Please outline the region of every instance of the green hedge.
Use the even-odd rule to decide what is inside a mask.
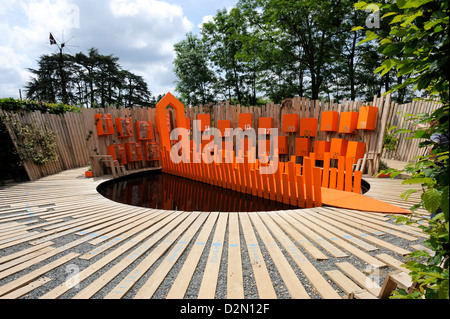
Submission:
[[[12,98],[4,98],[0,100],[0,109],[7,111],[24,111],[29,112],[36,111],[40,111],[43,113],[62,114],[68,112],[80,113],[81,111],[80,107],[78,107],[61,103],[49,103],[38,101],[24,100],[20,100]]]

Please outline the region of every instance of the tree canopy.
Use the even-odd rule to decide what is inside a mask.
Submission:
[[[153,106],[157,103],[150,91],[146,82],[142,77],[122,68],[119,63],[119,58],[112,55],[99,54],[98,49],[90,48],[87,54],[81,52],[74,55],[62,54],[42,55],[38,61],[38,69],[28,69],[34,75],[26,85],[26,95],[28,99],[40,100],[52,103],[60,103],[92,107],[103,107],[111,105],[127,107],[140,106]]]
[[[366,37],[363,30],[351,30],[354,26],[364,24],[370,13],[354,9],[354,4],[358,1],[348,0],[326,0],[322,1],[306,0],[289,1],[285,0],[240,0],[233,9],[219,9],[211,21],[203,24],[200,37],[190,34],[176,46],[176,57],[174,61],[177,78],[177,89],[183,90],[183,102],[189,104],[204,103],[202,99],[186,99],[188,90],[193,95],[207,88],[209,98],[217,100],[226,100],[245,105],[257,105],[262,98],[268,98],[277,103],[294,96],[302,96],[314,99],[328,99],[341,100],[345,97],[352,99],[372,99],[375,94],[380,95],[395,85],[404,83],[404,78],[395,76],[394,72],[390,70],[384,78],[374,74],[375,69],[383,60],[383,56],[372,43],[367,42],[357,45]],[[392,96],[400,103],[410,96],[411,90],[408,86]],[[387,32],[389,26],[387,22],[381,20],[380,31]],[[195,39],[195,47],[191,46],[189,51],[180,49]],[[194,66],[203,71],[191,75]]]

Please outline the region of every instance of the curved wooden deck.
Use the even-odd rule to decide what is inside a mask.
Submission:
[[[341,298],[354,290],[364,290],[376,296],[387,272],[397,269],[403,257],[419,246],[425,237],[415,226],[402,226],[392,223],[385,214],[354,211],[328,207],[257,213],[177,212],[135,207],[110,201],[96,192],[96,186],[109,177],[88,180],[84,176],[84,167],[67,171],[32,182],[18,184],[0,189],[0,298],[242,298]],[[367,195],[407,209],[414,203],[413,197],[406,205],[399,196],[409,185],[402,185],[400,180],[365,178],[372,186]]]

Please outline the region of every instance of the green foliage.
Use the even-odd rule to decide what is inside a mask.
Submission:
[[[394,136],[396,135],[390,132],[392,132],[397,127],[394,127],[389,124],[386,127],[384,136],[383,141],[383,148],[388,150],[395,151],[395,150],[397,146],[398,138]]]
[[[25,160],[29,159],[34,163],[38,165],[44,165],[58,160],[57,146],[55,133],[50,130],[46,130],[41,127],[39,127],[35,124],[23,124],[16,120],[11,119],[11,118],[7,116],[1,119],[13,130],[14,134],[17,138],[16,142],[22,159]]]
[[[409,164],[402,171],[390,170],[412,174],[410,178],[403,181],[403,184],[419,184],[421,188],[420,204],[411,207],[412,213],[420,206],[435,216],[431,219],[419,218],[415,220],[403,217],[397,219],[398,223],[417,224],[428,237],[424,244],[432,251],[415,251],[408,256],[407,261],[403,266],[410,270],[411,279],[420,285],[411,295],[401,289],[393,293],[391,298],[416,299],[424,297],[428,299],[449,299],[449,145],[431,141],[433,134],[449,134],[449,117],[448,44],[448,2],[443,0],[399,0],[378,5],[385,19],[389,18],[389,33],[367,31],[364,42],[376,40],[379,52],[385,56],[385,61],[374,71],[383,76],[392,70],[396,71],[397,77],[407,76],[407,80],[393,87],[390,92],[398,91],[408,85],[413,85],[416,90],[424,90],[439,99],[440,107],[431,114],[405,115],[417,128],[411,138],[421,140],[419,147],[428,148],[429,154],[417,158],[417,162]],[[406,200],[418,190],[411,189],[400,195]],[[369,5],[365,2],[359,2],[354,6],[358,9],[364,9]],[[400,129],[395,132],[399,134],[411,131]],[[429,225],[423,226],[423,221]]]
[[[87,54],[80,52],[74,55],[62,54],[42,55],[38,61],[38,69],[27,69],[33,74],[26,86],[26,95],[28,99],[57,103],[62,102],[66,104],[81,105],[87,107],[105,107],[109,105],[129,107],[140,106],[146,107],[153,106],[157,103],[148,88],[147,84],[142,77],[122,68],[118,62],[119,58],[112,55],[104,55],[99,53],[97,49],[91,47]]]
[[[7,111],[12,111],[16,112],[21,111],[29,112],[36,111],[40,111],[43,113],[62,114],[66,112],[80,113],[81,111],[79,107],[68,105],[61,103],[46,103],[41,101],[23,100],[16,99],[12,98],[5,98],[0,100],[0,109]]]

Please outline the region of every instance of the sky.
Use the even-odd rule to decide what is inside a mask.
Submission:
[[[231,9],[238,0],[1,0],[0,11],[0,98],[10,97],[19,98],[19,90],[23,90],[21,96],[25,97],[25,86],[31,75],[27,68],[36,69],[39,56],[55,53],[58,47],[49,43],[49,34],[52,33],[58,42],[67,41],[67,53],[72,54],[79,52],[87,53],[90,48],[94,47],[98,49],[100,54],[117,56],[123,68],[142,76],[148,84],[150,90],[154,96],[170,92],[176,94],[174,82],[176,78],[173,71],[174,50],[173,45],[185,38],[186,33],[191,32],[198,34],[202,23],[209,20],[221,9]]]

